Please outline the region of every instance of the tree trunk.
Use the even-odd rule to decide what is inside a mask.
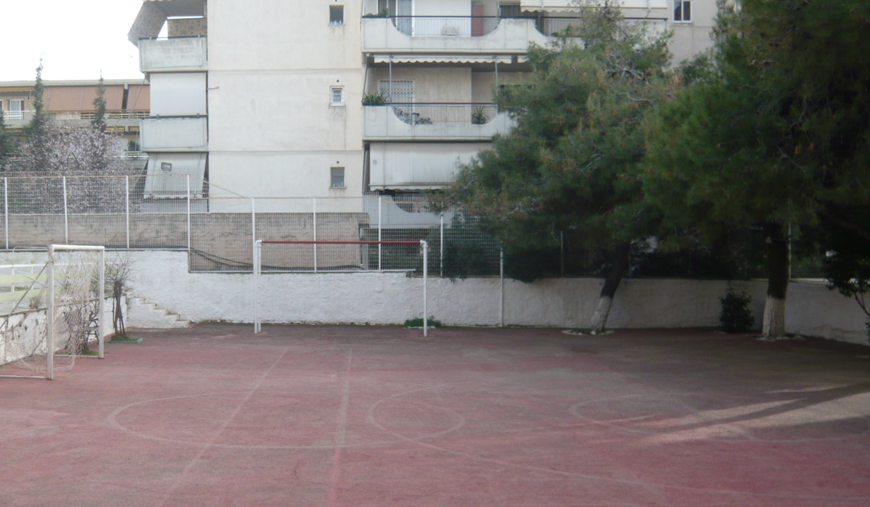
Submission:
[[[766,339],[778,339],[783,337],[785,333],[785,314],[786,296],[789,279],[789,268],[788,239],[784,233],[781,224],[768,223],[763,225],[763,229],[767,246],[768,276],[768,287],[763,319],[762,337]]]
[[[604,285],[601,290],[596,310],[592,318],[589,330],[591,334],[597,334],[603,332],[611,309],[612,303],[615,293],[629,266],[630,243],[622,243],[617,245],[614,254],[614,259],[612,268],[605,281]]]

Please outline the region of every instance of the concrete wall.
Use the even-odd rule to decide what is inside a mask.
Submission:
[[[409,278],[403,273],[366,273],[362,274],[280,274],[263,276],[260,294],[263,322],[310,323],[402,324],[406,319],[422,316],[422,278]],[[253,313],[252,275],[247,274],[188,274],[185,254],[176,252],[136,252],[131,292],[192,321],[251,322]],[[717,327],[720,308],[719,300],[729,285],[725,281],[641,280],[624,280],[618,291],[608,324],[613,328]],[[510,325],[560,327],[582,327],[588,325],[603,281],[598,279],[549,279],[530,284],[507,280],[505,286],[505,324]],[[788,291],[787,332],[797,333],[865,344],[863,315],[854,301],[827,290],[824,285],[793,283]],[[499,321],[499,280],[494,278],[471,279],[462,281],[429,278],[429,314],[449,325],[497,325]],[[752,309],[759,326],[765,297],[766,282],[735,282],[733,286],[750,294],[753,299]]]

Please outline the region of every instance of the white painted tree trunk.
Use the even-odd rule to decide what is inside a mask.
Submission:
[[[590,333],[595,334],[602,333],[605,329],[606,324],[612,304],[612,297],[600,296],[597,307],[590,324]]]
[[[786,300],[768,296],[765,303],[763,318],[763,330],[762,337],[766,339],[777,339],[782,338],[785,334],[785,318]]]

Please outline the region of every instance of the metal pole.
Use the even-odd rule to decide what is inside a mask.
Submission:
[[[130,247],[130,215],[129,192],[129,176],[125,176],[125,204],[126,226],[126,247],[129,251]]]
[[[500,316],[500,327],[504,327],[504,299],[505,294],[504,289],[504,252],[502,248],[500,251],[500,296],[499,300]]]
[[[499,83],[498,64],[498,57],[495,57],[495,74],[496,88],[497,92],[499,88]]]
[[[426,240],[421,240],[420,243],[423,250],[423,325],[424,337],[428,337],[428,319],[427,296],[427,284],[428,262],[428,249]]]
[[[54,348],[55,337],[54,334],[54,316],[55,312],[54,291],[54,271],[53,248],[49,245],[48,252],[48,296],[47,294],[48,303],[46,312],[46,329],[47,333],[46,338],[46,367],[45,376],[47,380],[53,380],[53,370]]]
[[[190,254],[191,248],[191,193],[190,178],[190,174],[188,174],[186,183],[187,185],[187,228],[188,250],[188,254]]]
[[[261,329],[260,324],[260,306],[259,291],[261,267],[262,240],[257,240],[255,243],[255,250],[254,273],[253,282],[254,280],[254,318],[255,334],[260,332]]]
[[[62,177],[63,187],[63,193],[64,211],[65,233],[65,243],[69,244],[68,218],[67,195],[66,177],[64,176]]]
[[[8,215],[8,182],[6,177],[4,177],[4,219],[5,241],[5,249],[8,250],[9,248],[9,238]]]
[[[380,243],[382,240],[382,196],[379,195],[378,198],[378,255],[378,270],[381,271],[382,269],[382,246]]]
[[[104,349],[104,334],[105,336],[104,325],[105,299],[105,249],[100,250],[99,278],[98,311],[98,323],[97,327],[98,331],[98,356],[100,359],[104,359],[105,350]]]
[[[443,212],[441,212],[440,217],[440,263],[439,261],[440,267],[440,276],[442,279],[444,275],[443,270],[444,246],[444,219]]]
[[[313,240],[317,242],[317,225],[316,202],[316,198],[313,198]],[[314,268],[314,272],[317,273],[317,247],[316,242],[313,246],[313,254]]]
[[[560,234],[560,250],[561,272],[561,277],[564,278],[565,274],[565,269],[564,256],[565,258],[564,249],[564,234],[563,230]]]
[[[252,226],[252,256],[254,256],[254,259],[252,259],[252,273],[254,270],[254,265],[256,253],[256,240],[257,242],[256,233],[256,221],[255,200],[253,197],[251,200]]]

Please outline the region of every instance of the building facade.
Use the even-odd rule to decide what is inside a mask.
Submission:
[[[149,117],[150,105],[150,86],[140,80],[104,80],[107,132],[116,134],[126,139],[129,151],[134,152],[139,151],[139,136],[142,119]],[[75,126],[88,126],[94,118],[95,111],[93,103],[97,95],[98,81],[44,81],[43,101],[45,111],[49,119],[62,125]],[[0,111],[4,116],[5,125],[13,133],[20,132],[31,120],[34,113],[35,81],[13,81],[0,83]]]
[[[139,47],[141,70],[148,76],[152,91],[151,117],[143,122],[142,149],[150,153],[149,173],[189,174],[211,183],[211,197],[234,193],[248,197],[358,197],[369,191],[389,193],[417,192],[450,184],[458,165],[489,146],[493,134],[511,129],[511,120],[491,103],[494,89],[527,82],[531,70],[525,58],[531,44],[547,45],[576,19],[570,0],[322,0],[311,1],[263,0],[254,3],[241,0],[146,0],[130,32],[130,40]],[[625,16],[674,32],[672,49],[676,63],[712,45],[709,35],[716,12],[715,0],[621,0]],[[157,37],[166,28],[169,38]]]

